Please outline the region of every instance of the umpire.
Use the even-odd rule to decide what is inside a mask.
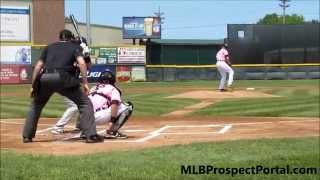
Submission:
[[[32,142],[32,138],[34,138],[36,133],[38,121],[43,108],[53,94],[56,92],[72,100],[78,107],[80,114],[80,128],[85,135],[86,143],[102,142],[104,137],[97,135],[93,109],[93,107],[87,96],[89,89],[87,78],[87,68],[85,63],[80,45],[72,42],[74,37],[71,31],[67,30],[62,30],[59,35],[60,41],[50,44],[45,48],[36,64],[33,72],[32,81],[31,96],[33,97],[28,115],[25,122],[22,137],[23,135],[23,142],[26,143]],[[74,64],[78,64],[82,78],[83,92],[80,87],[80,81],[77,75],[77,69]]]

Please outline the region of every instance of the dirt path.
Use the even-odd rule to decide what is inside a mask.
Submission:
[[[86,154],[96,152],[103,152],[117,150],[126,150],[165,146],[176,144],[187,144],[197,142],[209,142],[245,139],[273,138],[292,137],[302,137],[319,136],[319,131],[320,122],[318,118],[273,118],[251,117],[201,117],[197,118],[193,117],[156,117],[134,118],[121,130],[130,136],[125,140],[107,140],[103,143],[93,144],[87,144],[78,138],[71,138],[79,135],[69,132],[62,135],[52,135],[50,132],[50,126],[55,123],[55,119],[40,119],[36,137],[33,143],[26,144],[22,143],[21,136],[21,132],[24,121],[22,119],[8,120],[1,120],[1,149],[8,149],[24,153],[63,155]],[[97,127],[101,134],[104,132],[103,127]],[[69,125],[66,130],[70,130],[75,126]]]
[[[222,101],[223,99],[234,98],[261,98],[280,97],[278,96],[272,95],[257,91],[253,91],[239,90],[224,92],[208,90],[199,90],[195,91],[190,91],[175,95],[173,95],[166,98],[179,99],[179,98],[186,99],[194,99],[201,100],[201,102],[190,106],[185,107],[182,109],[171,112],[167,114],[161,115],[165,117],[176,116],[184,116],[203,108],[207,107],[215,103]]]

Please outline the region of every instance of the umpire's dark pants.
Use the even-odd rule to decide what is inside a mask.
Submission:
[[[58,89],[52,88],[41,88],[37,96],[34,97],[31,103],[31,106],[26,120],[24,126],[23,133],[23,137],[28,138],[34,138],[36,133],[38,121],[42,110],[45,105],[48,101],[54,92],[56,92],[68,98],[74,102],[78,107],[80,114],[80,128],[84,134],[88,137],[98,134],[96,132],[96,126],[94,117],[93,106],[91,102],[87,96],[81,91],[80,86],[75,87]]]

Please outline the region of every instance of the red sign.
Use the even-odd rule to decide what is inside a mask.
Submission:
[[[117,80],[120,82],[125,82],[130,80],[131,78],[131,71],[130,66],[117,66],[117,73],[116,77],[117,75]]]
[[[0,72],[0,83],[3,84],[12,84],[25,83],[29,83],[31,79],[31,75],[32,69],[31,71],[31,66],[23,65],[13,65],[7,64],[9,65],[1,65]]]

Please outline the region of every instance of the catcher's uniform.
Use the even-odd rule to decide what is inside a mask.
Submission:
[[[216,65],[219,72],[221,76],[219,87],[220,90],[224,89],[224,86],[226,81],[227,73],[229,74],[228,83],[227,81],[227,86],[231,86],[233,82],[233,78],[234,72],[232,68],[226,63],[226,59],[228,58],[229,54],[227,50],[224,47],[220,49],[216,55],[217,62]]]
[[[125,104],[124,104],[121,98],[121,94],[120,90],[116,87],[110,84],[100,84],[100,83],[93,87],[90,91],[89,98],[91,101],[93,105],[94,113],[95,117],[95,121],[97,125],[105,124],[111,120],[111,102],[113,101],[117,101],[119,105],[118,108],[117,116],[118,116],[130,107]]]

